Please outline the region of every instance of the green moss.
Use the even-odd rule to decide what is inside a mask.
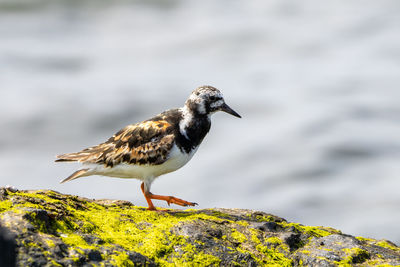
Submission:
[[[115,265],[115,266],[126,267],[134,266],[133,262],[129,259],[129,256],[125,253],[116,253],[111,256],[111,263]]]
[[[320,227],[314,226],[306,226],[296,223],[289,223],[283,222],[280,224],[286,228],[289,227],[293,227],[297,229],[298,231],[306,233],[314,237],[323,237],[334,234],[340,234],[341,232],[337,230],[332,228],[319,226]]]
[[[247,237],[242,233],[237,230],[238,229],[233,228],[231,234],[232,238],[239,243],[243,243],[247,241]]]
[[[333,263],[333,261],[329,260],[325,257],[320,256],[316,256],[315,258],[321,260],[321,261],[325,261],[331,263]],[[348,266],[348,264],[346,263],[340,263],[339,267],[340,266]]]
[[[14,211],[29,208],[43,209],[50,213],[57,215],[59,206],[63,207],[69,216],[56,217],[52,223],[52,229],[47,229],[47,225],[36,217],[35,212],[31,213],[32,220],[40,232],[46,233],[51,230],[57,232],[65,243],[78,254],[84,255],[86,249],[96,249],[101,245],[89,244],[81,237],[81,233],[89,233],[97,237],[104,242],[101,246],[110,247],[120,246],[127,250],[137,252],[153,260],[158,264],[165,266],[172,265],[184,265],[190,263],[205,265],[219,265],[221,260],[215,256],[199,251],[182,236],[178,236],[170,232],[172,228],[183,222],[198,221],[204,220],[218,223],[227,222],[240,226],[247,227],[249,222],[243,221],[233,221],[232,215],[219,211],[213,211],[207,214],[200,213],[196,210],[190,210],[175,212],[156,212],[148,211],[143,208],[130,206],[126,207],[113,205],[105,206],[71,196],[66,196],[50,191],[40,191],[35,193],[27,192],[18,192],[9,194],[11,198],[23,199],[23,203],[12,206],[12,201],[2,201],[1,211],[13,210]],[[243,253],[249,253],[260,262],[278,262],[285,258],[282,254],[274,255],[275,251],[260,247],[262,254],[259,260],[252,251],[247,248],[240,248]],[[115,253],[104,257],[109,257],[116,266],[133,266],[128,256],[122,253]],[[249,241],[246,234],[233,227],[230,238],[241,244]],[[254,228],[249,234],[252,242],[262,245]],[[261,221],[274,221],[272,216],[265,217],[260,216],[256,218]],[[221,239],[225,242],[230,242],[225,234]],[[48,241],[48,247],[54,246],[53,241]],[[268,250],[268,256],[264,255]],[[80,257],[76,257],[77,262]]]
[[[50,192],[52,191],[39,190],[37,191],[34,192],[36,193],[30,193],[26,192],[18,191],[14,193],[9,193],[11,197],[12,196],[17,196],[24,197],[24,199],[31,200],[39,200],[37,199],[43,200],[50,203],[59,202],[59,200],[56,200],[50,197],[51,195],[52,194],[46,192]]]
[[[249,223],[246,221],[242,221],[244,220],[240,221],[236,221],[235,223],[237,224],[245,227],[249,226]]]
[[[348,248],[343,249],[343,250],[346,254],[346,255],[343,260],[339,262],[334,262],[337,263],[338,265],[345,266],[351,266],[351,264],[363,263],[364,262],[370,257],[369,253],[365,250],[355,247],[350,249]]]
[[[292,261],[283,253],[287,250],[281,240],[277,237],[273,237],[266,239],[268,240],[261,241],[259,237],[259,233],[254,229],[250,229],[247,233],[250,237],[251,243],[254,244],[255,250],[252,250],[249,246],[249,239],[246,235],[234,228],[233,227],[231,235],[234,240],[241,244],[233,250],[237,250],[243,254],[247,254],[251,256],[259,265],[266,266],[292,266]],[[276,245],[280,245],[271,247],[263,245],[263,242]],[[247,262],[242,262],[240,263],[236,263],[240,266],[247,265]]]
[[[266,217],[261,215],[257,215],[256,218],[257,221],[260,222],[274,222],[275,220],[276,219],[272,216],[268,216]]]
[[[53,199],[45,195],[48,191],[50,195],[57,193],[50,191],[41,190],[31,193],[20,191],[15,192],[7,191],[8,197],[11,198],[0,202],[0,214],[7,211],[11,211],[16,213],[20,213],[24,211],[28,210],[28,208],[41,209],[46,209],[51,212],[51,209],[48,209],[47,204],[50,203],[57,203],[61,205],[64,204],[59,200]],[[18,199],[23,199],[22,203],[18,203]]]
[[[142,254],[161,266],[217,266],[221,264],[223,259],[214,256],[219,254],[217,245],[214,251],[206,247],[208,243],[190,240],[184,236],[175,234],[180,224],[185,224],[203,225],[203,221],[209,223],[209,227],[217,229],[224,229],[221,237],[216,237],[212,240],[227,249],[226,253],[242,253],[247,257],[251,256],[260,266],[290,266],[294,264],[290,257],[289,247],[278,237],[273,234],[261,231],[251,227],[247,220],[238,220],[239,217],[219,211],[211,210],[204,212],[196,210],[156,212],[146,210],[145,208],[127,205],[101,204],[78,197],[62,195],[53,191],[19,192],[14,193],[8,192],[8,200],[0,201],[0,213],[11,212],[28,214],[37,231],[34,233],[40,236],[41,243],[22,243],[27,249],[41,249],[51,265],[60,266],[57,262],[52,261],[48,249],[55,247],[54,238],[59,238],[68,245],[69,257],[78,264],[83,259],[87,260],[88,250],[97,250],[101,251],[103,259],[107,262],[117,266],[134,266],[128,255],[122,251],[132,251]],[[254,222],[274,222],[278,224],[280,230],[292,232],[291,227],[295,228],[294,232],[305,234],[309,238],[306,243],[315,237],[322,237],[341,232],[331,228],[310,226],[287,222],[283,220],[272,216],[254,214],[247,216]],[[336,263],[342,266],[360,262],[367,264],[378,263],[384,263],[383,259],[371,261],[367,251],[351,249],[346,251],[346,256],[343,261]],[[385,241],[378,241],[358,237],[358,240],[397,251],[400,249]],[[49,216],[45,220],[30,208],[45,210]],[[301,253],[309,255],[311,251],[297,250]],[[246,264],[237,259],[237,265]],[[83,238],[84,233],[92,239]]]
[[[256,245],[256,250],[262,254],[258,257],[254,257],[260,265],[275,266],[292,266],[292,260],[287,257],[285,253],[289,250],[286,244],[284,244],[280,238],[276,237],[270,237],[264,240],[262,243],[258,236],[257,230],[256,232],[254,228],[250,231],[251,235],[251,239]],[[264,241],[264,243],[268,245],[263,245]]]
[[[58,263],[54,260],[52,259],[48,259],[48,260],[51,264],[51,266],[61,267],[64,266]]]
[[[23,240],[22,243],[23,246],[27,248],[33,248],[31,247],[36,248],[41,248],[39,245],[33,242]]]
[[[55,244],[53,240],[49,239],[45,239],[44,242],[46,243],[47,247],[51,248],[55,247]]]
[[[393,267],[394,265],[389,264],[385,263],[384,264],[382,260],[372,260],[365,262],[365,266],[369,266],[384,267]]]
[[[87,244],[87,243],[80,235],[73,233],[69,233],[67,234],[63,234],[61,237],[62,241],[68,245],[69,245],[74,248],[87,249],[94,249],[95,247],[95,246]]]
[[[390,249],[395,251],[400,252],[400,248],[391,244],[385,240],[384,240],[374,243],[375,245],[385,248]]]
[[[64,242],[78,251],[81,249],[94,249],[97,245],[89,245],[80,235],[80,233],[92,233],[105,242],[104,246],[113,246],[118,245],[128,250],[135,251],[155,260],[158,264],[168,264],[169,255],[176,253],[173,248],[178,246],[186,257],[192,258],[196,261],[207,260],[207,262],[217,262],[220,260],[210,255],[196,252],[192,247],[189,247],[187,242],[184,237],[173,235],[170,231],[171,228],[184,221],[199,220],[210,220],[219,221],[223,220],[210,215],[200,214],[196,214],[193,212],[179,212],[178,217],[167,212],[161,213],[157,212],[147,211],[139,207],[125,207],[113,206],[107,207],[94,203],[81,201],[81,206],[77,208],[73,208],[73,206],[66,206],[70,216],[63,219],[58,219],[55,223],[57,231],[62,233],[61,238]],[[55,199],[48,201],[51,198],[40,194],[17,193],[14,195],[28,197],[33,203],[37,200],[44,200],[48,203],[57,203],[61,201]],[[111,258],[116,262],[123,264],[130,264],[128,260],[122,255],[115,255]],[[36,224],[42,232],[46,232],[46,228],[38,220]],[[46,208],[45,206],[39,205],[38,208]]]
[[[308,255],[312,254],[311,253],[311,252],[307,250],[302,250],[298,252]]]
[[[48,259],[51,264],[51,266],[61,267],[64,266],[58,263],[54,260],[52,259]]]
[[[231,215],[227,213],[222,212],[218,210],[215,210],[210,209],[206,210],[209,211],[213,217],[214,216],[220,218],[222,218],[230,220],[232,219],[232,215]],[[194,213],[198,212],[197,210],[193,209],[189,209],[185,211],[190,212],[196,212]]]
[[[46,232],[47,231],[47,227],[45,222],[43,220],[39,219],[37,213],[33,212],[30,212],[26,214],[28,214],[31,222],[36,226],[38,231],[42,232]]]
[[[221,261],[219,258],[212,255],[206,254],[202,251],[194,254],[188,253],[183,254],[181,258],[178,258],[174,260],[173,265],[176,266],[207,266],[217,266],[219,265]],[[184,249],[184,251],[195,251],[195,247],[191,244],[187,244]]]
[[[375,241],[374,239],[366,238],[359,236],[355,238],[358,239],[360,241],[370,242]]]
[[[9,200],[3,200],[5,201],[0,201],[0,213],[8,211],[12,209],[12,202]]]
[[[269,238],[265,240],[265,243],[269,245],[270,248],[271,244],[277,251],[282,252],[289,252],[290,250],[287,244],[283,243],[283,242],[280,238],[276,237],[269,237]]]
[[[256,248],[259,252],[263,253],[266,257],[262,262],[263,266],[265,264],[269,266],[293,266],[293,261],[287,257],[284,253],[280,252],[279,252],[277,248],[270,248],[266,246],[261,245],[257,245]]]
[[[258,236],[259,233],[253,228],[250,228],[251,237],[252,243],[253,241],[256,245],[261,244],[261,242]]]
[[[282,240],[280,238],[276,237],[270,237],[264,241],[267,243],[274,244],[282,244]]]

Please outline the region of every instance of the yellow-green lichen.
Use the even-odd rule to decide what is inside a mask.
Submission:
[[[32,247],[37,248],[41,248],[41,246],[39,246],[39,244],[32,242],[23,240],[22,243],[23,246],[28,248]]]
[[[3,200],[5,201],[0,201],[0,213],[5,212],[9,210],[11,210],[12,206],[12,202],[9,200]]]
[[[356,239],[358,239],[358,240],[367,242],[376,241],[374,239],[362,237],[361,236],[357,236]]]
[[[134,263],[130,260],[128,255],[125,253],[118,252],[118,253],[112,255],[111,258],[111,263],[116,266],[123,267],[129,267],[134,266]]]
[[[106,206],[72,196],[67,196],[61,199],[58,193],[50,191],[40,191],[35,193],[27,192],[18,192],[10,194],[12,198],[23,198],[25,203],[12,206],[10,203],[2,203],[4,207],[1,211],[25,209],[26,207],[45,210],[50,213],[54,212],[56,218],[51,226],[54,231],[58,232],[62,241],[69,245],[73,252],[70,259],[78,261],[81,256],[85,254],[85,250],[98,248],[98,244],[89,244],[82,238],[81,233],[87,233],[95,236],[102,241],[101,246],[110,247],[117,245],[127,250],[137,252],[153,260],[158,264],[165,266],[171,265],[184,265],[190,263],[213,265],[220,265],[221,259],[209,254],[199,251],[182,236],[175,235],[170,231],[173,227],[185,222],[204,220],[220,223],[225,222],[234,223],[241,228],[232,228],[230,236],[235,242],[242,244],[249,241],[247,235],[251,236],[251,241],[260,246],[254,251],[246,246],[233,249],[245,254],[249,254],[259,262],[279,263],[286,258],[283,254],[273,249],[263,248],[260,241],[255,232],[243,233],[242,228],[249,226],[247,221],[231,221],[232,215],[219,211],[211,211],[209,215],[192,210],[168,213],[147,211],[143,208],[131,206],[126,207],[110,205]],[[122,253],[113,253],[107,256],[114,263],[119,266],[131,266],[132,263],[128,256]],[[45,233],[49,230],[47,225],[38,218],[35,212],[31,212],[32,221],[37,227],[38,231]],[[68,216],[58,217],[58,205],[64,209]],[[259,216],[259,221],[273,221],[273,216],[265,217]],[[221,238],[222,242],[229,242],[227,235],[223,234]],[[50,242],[47,246],[53,246]],[[255,253],[261,253],[258,257]]]
[[[400,248],[391,244],[387,241],[386,240],[382,240],[373,244],[375,244],[375,245],[385,248],[390,249],[395,251],[400,252]]]
[[[280,238],[276,237],[270,237],[263,241],[267,245],[263,245],[260,239],[256,230],[252,228],[250,232],[251,234],[251,239],[255,244],[256,250],[262,254],[262,257],[256,257],[257,262],[261,265],[274,266],[292,266],[292,260],[287,257],[285,253],[289,250],[286,244],[284,244]]]
[[[226,213],[222,210],[212,210],[200,211],[196,210],[155,212],[131,205],[98,202],[73,196],[64,195],[51,191],[33,191],[8,192],[7,199],[0,202],[0,216],[15,213],[22,213],[35,228],[29,230],[39,236],[40,243],[27,242],[23,241],[22,245],[28,250],[32,249],[42,251],[49,264],[56,266],[61,265],[51,257],[50,249],[62,242],[67,245],[68,259],[78,264],[89,261],[88,253],[93,250],[99,251],[104,262],[118,266],[134,266],[133,258],[126,251],[138,252],[160,266],[217,266],[223,264],[225,260],[216,256],[223,252],[235,258],[238,254],[263,266],[290,266],[294,265],[289,247],[282,239],[280,232],[287,233],[291,232],[302,234],[298,252],[308,256],[314,255],[310,251],[300,249],[313,239],[341,233],[335,229],[324,227],[306,226],[294,223],[289,223],[279,218],[258,213],[253,213],[240,217],[240,213]],[[373,254],[373,260],[366,250],[354,248],[344,251],[345,256],[341,262],[328,262],[342,266],[349,266],[354,263],[373,264],[384,264],[385,260]],[[194,237],[178,234],[186,226],[202,229],[207,227],[220,234],[214,235],[202,230],[200,235],[217,244],[210,249],[208,241],[193,240]],[[380,246],[398,252],[399,248],[386,241],[379,241],[358,237],[357,239],[370,245]],[[261,231],[252,224],[260,222],[274,222],[277,227],[272,231]],[[247,263],[238,257],[232,264],[242,265]],[[315,256],[323,261],[327,258]],[[98,266],[106,266],[101,261]]]
[[[62,265],[61,264],[56,262],[56,261],[52,259],[48,259],[51,264],[51,266],[60,267],[64,266]]]
[[[187,257],[195,257],[197,254],[193,249],[185,250],[188,246],[184,237],[173,235],[170,231],[170,229],[185,220],[194,220],[200,217],[205,218],[205,215],[197,216],[194,214],[184,217],[176,217],[167,213],[158,213],[144,210],[140,208],[130,207],[121,213],[121,207],[115,208],[105,208],[101,206],[92,206],[90,210],[79,210],[75,211],[75,217],[95,225],[91,230],[96,235],[107,244],[118,244],[126,249],[135,251],[149,257],[162,265],[168,263],[168,255],[174,253],[174,247],[178,247],[183,250],[183,254]],[[69,242],[75,246],[85,248],[87,245],[85,241],[72,236],[63,239],[67,242]],[[137,227],[140,222],[145,222],[150,225],[143,229]],[[92,209],[96,209],[94,213]]]
[[[293,227],[300,231],[300,232],[304,232],[314,237],[324,237],[333,234],[340,234],[341,232],[335,229],[327,227],[318,226],[306,226],[296,223],[290,223],[282,222],[281,225],[285,227]]]
[[[249,226],[249,223],[246,221],[240,220],[242,221],[236,221],[236,224],[246,227],[247,226]]]
[[[204,252],[200,251],[199,253],[192,254],[186,253],[182,255],[179,259],[175,259],[174,261],[174,265],[177,266],[208,266],[217,266],[220,264],[221,260],[217,257],[212,255],[206,254]],[[186,251],[195,251],[195,249],[193,245],[189,244],[187,244],[184,249]]]
[[[264,241],[267,243],[274,244],[282,244],[282,240],[280,238],[276,237],[270,237]]]
[[[261,262],[261,264],[265,264],[269,266],[293,266],[293,261],[287,257],[284,253],[280,252],[279,252],[277,248],[269,248],[268,246],[258,245],[256,247],[259,252],[263,253],[266,257],[266,259]]]
[[[61,238],[64,243],[74,248],[87,249],[93,249],[96,247],[92,245],[89,245],[80,235],[73,233],[67,233],[69,234],[65,234],[61,235]]]
[[[256,218],[257,221],[260,222],[271,222],[275,221],[275,218],[274,217],[269,215],[269,216],[266,217],[261,215],[257,215]]]
[[[10,195],[18,196],[23,197],[27,200],[35,201],[35,202],[39,199],[43,200],[49,203],[53,203],[59,201],[55,199],[50,197],[55,195],[50,192],[52,191],[40,190],[39,190],[34,193],[32,193],[19,191],[14,193],[10,193]]]
[[[47,247],[52,248],[56,246],[53,240],[47,238],[47,240],[45,237],[44,241],[47,246]]]
[[[250,230],[251,236],[252,243],[253,241],[256,245],[261,244],[261,242],[258,236],[260,234],[253,228],[251,228]]]
[[[268,246],[270,248],[274,247],[276,251],[281,252],[289,252],[290,249],[289,248],[287,244],[282,241],[279,237],[274,236],[266,239],[265,242]]]
[[[375,260],[370,260],[372,261],[367,261],[365,264],[365,266],[369,266],[384,267],[391,267],[395,266],[395,265],[383,263],[383,261]]]
[[[247,241],[247,237],[242,233],[237,230],[238,229],[233,228],[231,234],[232,238],[237,242],[239,243],[243,243]]]
[[[100,245],[89,244],[81,237],[80,233],[89,233],[96,236],[103,241],[102,246],[110,246],[119,245],[125,249],[138,252],[163,265],[170,263],[169,259],[171,254],[176,254],[174,248],[179,247],[185,257],[198,261],[206,260],[211,263],[217,263],[219,259],[211,255],[197,252],[193,247],[189,247],[184,237],[172,234],[169,229],[185,221],[204,220],[210,220],[219,222],[223,220],[215,216],[184,211],[173,213],[148,211],[140,207],[104,206],[68,195],[67,201],[69,205],[65,205],[65,199],[61,200],[57,194],[50,191],[32,193],[24,192],[9,193],[11,198],[24,198],[24,203],[12,206],[11,201],[2,201],[1,212],[28,208],[43,209],[49,211],[55,210],[57,205],[61,205],[68,212],[68,216],[54,219],[53,228],[60,233],[62,241],[79,253],[86,249],[94,249]],[[49,230],[43,221],[38,219],[35,212],[30,213],[32,221],[40,232],[45,232]],[[111,255],[114,262],[130,264],[128,260],[123,255]]]
[[[343,260],[339,262],[334,262],[341,266],[351,266],[351,264],[360,263],[362,263],[366,261],[370,256],[368,252],[367,251],[357,247],[353,247],[355,248],[346,248],[342,249],[346,254],[346,255]]]
[[[298,252],[308,255],[310,255],[312,253],[308,250],[301,250]]]

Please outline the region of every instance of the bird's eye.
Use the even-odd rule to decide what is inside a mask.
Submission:
[[[216,97],[215,96],[211,96],[208,98],[212,101],[215,101],[216,99]]]

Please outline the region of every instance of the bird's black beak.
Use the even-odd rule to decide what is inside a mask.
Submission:
[[[220,110],[232,115],[236,117],[241,118],[241,116],[231,108],[225,103],[221,106]]]

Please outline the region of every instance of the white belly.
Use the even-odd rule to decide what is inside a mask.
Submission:
[[[127,179],[133,178],[138,179],[144,181],[144,180],[153,179],[159,176],[167,173],[172,172],[180,168],[186,164],[193,156],[197,149],[192,150],[189,154],[182,153],[176,145],[174,145],[169,155],[169,159],[163,163],[158,165],[135,165],[131,164],[123,163],[116,165],[111,168],[98,165],[93,168],[93,173],[91,173],[95,175],[112,176],[110,177],[129,178]]]

